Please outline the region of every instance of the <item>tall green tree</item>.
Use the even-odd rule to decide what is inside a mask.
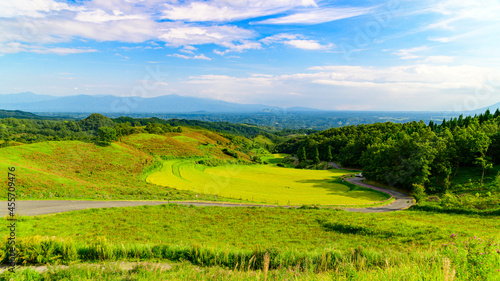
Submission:
[[[332,162],[333,161],[332,148],[331,146],[328,146],[327,151],[327,160],[328,162]]]
[[[302,162],[306,160],[307,158],[305,147],[301,147],[301,149],[300,147],[297,153],[297,155],[299,162]]]
[[[314,162],[315,164],[319,164],[320,163],[319,152],[317,146],[314,151]]]
[[[487,169],[492,168],[492,164],[490,163],[489,162],[486,156],[486,153],[491,143],[490,139],[485,133],[476,131],[473,135],[473,149],[477,156],[474,163],[482,168],[481,182],[481,186],[482,185],[486,168]]]
[[[98,143],[105,146],[110,145],[112,141],[117,139],[116,129],[109,127],[100,127],[98,130],[98,135],[97,140],[98,138]]]

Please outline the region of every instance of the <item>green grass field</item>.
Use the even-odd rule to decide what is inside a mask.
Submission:
[[[389,197],[375,191],[352,189],[338,181],[339,177],[350,172],[342,170],[303,170],[282,168],[265,165],[226,165],[214,167],[208,167],[197,164],[189,160],[170,160],[164,162],[161,170],[152,174],[147,178],[148,182],[177,189],[216,195],[256,202],[286,205],[318,204],[323,205],[359,205],[375,203],[385,200]]]
[[[270,276],[295,280],[327,279],[342,280],[444,280],[445,276],[454,276],[456,280],[498,280],[500,276],[500,256],[497,252],[500,229],[496,216],[472,216],[409,211],[370,214],[345,212],[328,209],[313,210],[274,208],[251,208],[193,207],[173,205],[156,206],[84,210],[47,216],[23,217],[18,221],[18,246],[21,258],[29,264],[88,262],[97,262],[118,260],[153,261],[164,260],[190,262],[184,266],[198,272],[209,272],[197,276],[211,281],[216,275],[218,280],[227,280],[222,274],[245,279],[264,278],[263,259],[268,253]],[[192,276],[178,267],[169,272],[149,274],[153,276],[175,276],[181,280],[183,275]],[[7,228],[1,228],[0,235],[7,236]],[[97,277],[100,271],[90,271],[86,273]]]

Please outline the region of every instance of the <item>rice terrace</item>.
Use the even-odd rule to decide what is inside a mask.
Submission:
[[[340,176],[350,173],[338,169],[321,170],[298,170],[262,165],[225,165],[214,167],[207,167],[189,160],[171,160],[163,162],[163,166],[160,171],[154,173],[147,177],[147,181],[151,183],[186,190],[208,194],[212,194],[254,202],[268,203],[282,205],[362,205],[376,203],[388,199],[387,195],[369,190],[353,190],[341,182]]]

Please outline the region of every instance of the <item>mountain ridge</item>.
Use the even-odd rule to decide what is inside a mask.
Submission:
[[[191,97],[174,94],[149,98],[135,97],[121,97],[109,95],[76,95],[59,97],[46,95],[39,95],[29,92],[24,93],[0,95],[0,108],[7,110],[20,110],[30,112],[87,112],[116,113],[184,113],[197,112],[220,113],[260,112],[264,111],[283,110],[279,107],[260,104],[247,104],[233,103],[215,99]],[[300,108],[301,111],[308,110],[317,111],[317,109]]]

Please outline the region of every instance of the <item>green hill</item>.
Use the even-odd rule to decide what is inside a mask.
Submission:
[[[238,161],[249,161],[251,156],[236,150],[240,147],[230,140],[218,134],[205,130],[198,130],[185,128],[183,133],[168,133],[160,135],[152,134],[134,134],[123,137],[118,141],[104,147],[89,143],[77,141],[56,141],[25,144],[0,148],[0,168],[6,172],[8,167],[15,166],[17,171],[17,192],[19,199],[65,199],[70,198],[85,199],[189,199],[195,198],[195,194],[188,191],[180,191],[167,187],[162,187],[144,182],[145,175],[161,167],[161,159],[175,158],[179,157],[188,158],[207,158],[218,159],[222,161],[236,158],[225,152],[234,151],[238,156]],[[0,192],[6,199],[6,189]]]
[[[0,109],[0,119],[3,118],[10,118],[29,119],[42,119],[43,117],[37,115],[29,112],[26,112],[18,110],[4,110]]]

